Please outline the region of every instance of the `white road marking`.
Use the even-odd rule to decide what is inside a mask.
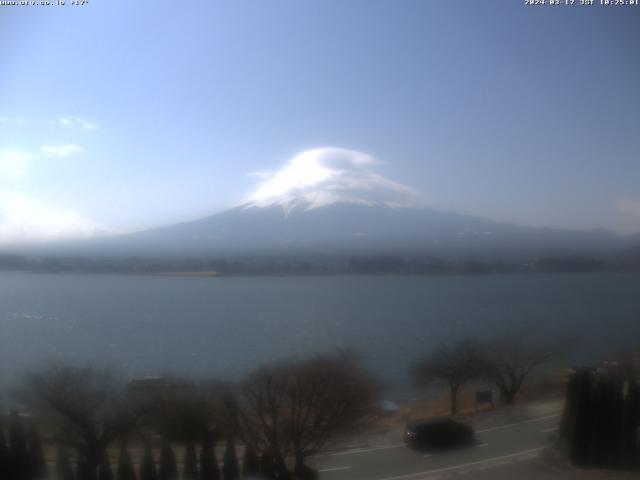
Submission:
[[[512,461],[507,459],[503,461],[493,463],[488,465],[484,465],[477,467],[464,470],[457,472],[460,475],[464,475],[470,473],[475,472],[492,469],[498,467],[508,465],[512,463]]]
[[[531,423],[557,417],[561,415],[563,413],[559,412],[554,414],[536,418],[535,419],[527,420],[524,422],[522,423]]]
[[[474,433],[481,433],[493,431],[512,427],[520,425],[522,423],[510,423],[512,424],[507,424],[489,428],[478,430]]]
[[[555,428],[551,428],[542,430],[543,433],[547,433],[552,432],[559,430],[559,427],[553,427]]]
[[[433,456],[430,454],[424,454],[423,457],[425,458],[429,458]]]
[[[351,466],[344,466],[342,467],[336,467],[321,469],[318,470],[318,472],[325,473],[327,472],[340,471],[348,470],[352,468]]]
[[[507,424],[480,430],[477,430],[476,433],[481,433],[498,430],[512,427],[524,424],[542,421],[547,419],[556,417],[561,415],[561,413],[557,413],[550,415],[536,418],[528,420],[522,422]]]
[[[402,444],[398,444],[368,448],[362,448],[333,453],[329,455],[336,456],[340,456],[363,453],[381,450],[398,448],[406,446],[404,443]]]
[[[499,462],[505,459],[536,453],[543,449],[545,447],[536,447],[536,448],[515,452],[514,453],[477,461],[446,467],[408,474],[378,479],[379,480],[400,480],[418,477],[432,474],[461,469],[472,466],[485,464],[493,462]]]
[[[475,446],[478,448],[485,447],[489,445],[486,443],[482,443]]]

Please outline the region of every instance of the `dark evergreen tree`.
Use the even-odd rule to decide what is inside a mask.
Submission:
[[[263,454],[261,460],[260,465],[260,469],[262,474],[265,479],[270,480],[275,480],[277,479],[275,463],[275,459],[272,448],[267,448]]]
[[[0,479],[9,478],[9,470],[10,466],[9,464],[10,460],[9,451],[5,438],[4,429],[3,425],[0,422]]]
[[[255,451],[251,445],[246,445],[244,453],[243,462],[243,476],[253,475],[257,475],[260,473],[260,469],[259,460],[255,452]]]
[[[569,378],[564,414],[561,426],[561,434],[567,442],[569,457],[573,464],[581,467],[611,469],[640,467],[640,440],[637,435],[640,424],[640,391],[637,381],[637,373],[616,367],[596,371],[586,368],[577,369]]]
[[[240,474],[238,462],[235,450],[235,445],[232,439],[227,440],[226,448],[223,461],[223,480],[235,480],[239,479]]]
[[[131,456],[126,446],[122,446],[120,451],[117,472],[117,480],[136,480],[135,472]]]
[[[200,480],[220,480],[221,476],[215,452],[215,442],[213,442],[207,438],[203,443],[200,455]]]
[[[588,462],[588,453],[591,436],[592,387],[593,381],[593,373],[591,369],[586,368],[582,368],[575,371],[570,377],[567,389],[567,398],[565,404],[565,411],[561,427],[563,435],[567,440],[569,457],[574,465],[586,466]]]
[[[76,468],[76,480],[95,480],[97,476],[97,471],[94,471],[93,467],[91,467],[89,463],[85,457],[81,455],[78,458]]]
[[[111,461],[107,451],[105,449],[102,455],[98,469],[98,480],[114,480],[113,471],[111,465]]]
[[[74,475],[71,463],[68,454],[66,450],[63,446],[59,445],[58,448],[55,471],[55,480],[74,480]]]
[[[169,441],[165,439],[162,446],[161,453],[160,463],[159,480],[178,480],[178,475],[176,459],[174,452]]]
[[[275,464],[276,475],[279,480],[291,480],[293,477],[287,468],[283,458],[276,449]]]
[[[319,476],[318,471],[308,466],[303,463],[296,463],[295,470],[295,476],[296,480],[318,480]]]
[[[640,439],[638,435],[638,428],[640,428],[640,384],[637,378],[633,377],[629,382],[626,405],[625,406],[625,422],[624,445],[624,467],[632,469],[640,469]]]
[[[9,442],[10,464],[10,478],[13,480],[29,480],[30,468],[30,461],[26,438],[21,417],[17,411],[12,411],[9,418]]]
[[[621,418],[624,411],[623,386],[619,375],[608,374],[597,377],[592,414],[594,431],[590,442],[589,461],[594,466],[602,468],[611,468],[620,464],[621,442],[623,428]]]
[[[151,451],[150,447],[148,445],[145,447],[145,451],[140,468],[140,480],[157,480],[157,474],[155,460]]]
[[[30,478],[33,480],[45,480],[49,478],[48,472],[41,439],[33,425],[30,427],[28,443],[29,444],[30,470]]]
[[[183,474],[183,480],[198,480],[198,462],[195,447],[192,441],[189,441],[186,446],[184,461]]]

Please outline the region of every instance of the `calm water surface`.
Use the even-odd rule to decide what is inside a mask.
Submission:
[[[354,347],[364,354],[367,364],[394,386],[405,385],[407,368],[414,359],[438,343],[463,335],[483,336],[526,326],[532,334],[570,337],[575,346],[572,355],[577,359],[600,354],[640,340],[640,275],[586,275],[405,276],[259,277],[200,278],[110,275],[43,274],[0,272],[0,380],[10,382],[20,373],[51,360],[88,361],[111,364],[131,374],[186,373],[196,376],[236,377],[264,361],[288,355],[296,355],[342,347]]]

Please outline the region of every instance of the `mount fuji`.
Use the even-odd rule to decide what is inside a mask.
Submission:
[[[263,181],[239,206],[199,220],[167,226],[92,242],[92,246],[113,253],[132,255],[214,256],[345,254],[428,255],[447,257],[472,257],[518,259],[552,255],[610,255],[633,244],[630,239],[603,230],[578,231],[520,226],[430,208],[424,195],[409,187],[385,178],[374,171],[378,162],[369,155],[356,151],[337,148],[320,148],[301,153],[276,172],[258,172],[253,175]]]

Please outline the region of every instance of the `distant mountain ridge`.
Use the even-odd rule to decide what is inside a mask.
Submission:
[[[302,200],[285,208],[280,205],[257,206],[246,204],[197,220],[123,235],[0,252],[0,270],[195,275],[334,274],[455,274],[565,272],[640,271],[640,238],[636,236],[620,236],[605,230],[579,231],[521,226],[422,207],[394,207],[383,204],[365,204],[339,201],[311,208]]]
[[[430,255],[446,257],[521,258],[560,255],[606,256],[633,247],[633,239],[602,230],[580,231],[521,226],[427,208],[393,207],[382,204],[364,204],[353,202],[335,202],[325,206],[312,208],[302,201],[287,209],[277,205],[261,207],[245,204],[202,219],[91,242],[92,248],[103,249],[109,253],[187,256],[352,254],[369,255]]]

